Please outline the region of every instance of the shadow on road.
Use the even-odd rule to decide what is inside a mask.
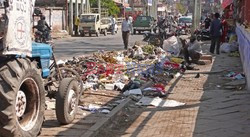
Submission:
[[[235,57],[230,57],[226,54],[217,55],[211,70],[212,71],[228,70],[221,73],[209,74],[208,78],[203,87],[204,91],[200,101],[199,109],[198,114],[196,120],[195,127],[193,135],[195,137],[233,137],[237,136],[246,137],[250,135],[250,120],[248,115],[250,112],[249,108],[250,106],[250,100],[249,102],[250,94],[245,91],[237,91],[237,89],[225,90],[225,84],[232,81],[227,79],[224,77],[229,71],[238,72],[242,72],[242,66],[239,58]]]

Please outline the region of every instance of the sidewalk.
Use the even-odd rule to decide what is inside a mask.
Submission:
[[[225,137],[250,137],[250,115],[249,117],[250,109],[250,94],[246,91],[236,91],[236,89],[228,90],[224,89],[225,84],[232,81],[223,77],[229,71],[242,72],[242,67],[239,57],[230,57],[226,54],[222,54],[215,57],[213,64],[202,66],[198,66],[200,70],[199,71],[219,72],[221,73],[200,74],[200,78],[195,78],[196,74],[192,74],[184,75],[174,80],[170,83],[168,88],[171,93],[167,98],[186,103],[185,106],[173,108],[157,108],[153,107],[141,108],[131,105],[128,109],[127,119],[122,122],[115,122],[111,125],[103,129],[98,136],[103,136],[146,137]],[[210,45],[203,45],[203,47],[207,49]]]

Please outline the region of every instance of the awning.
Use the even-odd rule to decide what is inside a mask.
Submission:
[[[224,9],[232,3],[233,3],[233,0],[223,0],[222,7]]]

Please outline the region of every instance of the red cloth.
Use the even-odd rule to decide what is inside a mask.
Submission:
[[[224,18],[221,23],[223,28],[223,30],[221,40],[222,43],[226,42],[226,37],[228,32],[229,26],[228,28],[228,24]]]
[[[170,68],[175,69],[179,69],[180,67],[180,65],[176,63],[171,63],[173,62],[166,61],[164,64],[164,65],[167,69],[168,68],[172,69]]]
[[[222,7],[223,9],[230,5],[233,1],[234,0],[223,0]]]

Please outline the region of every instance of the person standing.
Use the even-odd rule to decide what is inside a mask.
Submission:
[[[208,14],[204,21],[205,27],[205,29],[208,29],[210,26],[211,20]]]
[[[223,15],[221,19],[222,28],[223,32],[222,30],[221,43],[227,42],[226,41],[226,39],[229,27],[227,21],[225,20],[225,16]]]
[[[221,30],[222,28],[220,18],[219,20],[220,15],[219,13],[215,13],[214,18],[214,19],[211,23],[210,29],[211,41],[210,51],[213,55],[214,54],[215,46],[216,48],[216,53],[219,54],[220,54],[220,46]]]
[[[78,30],[80,23],[80,21],[79,16],[77,16],[75,22],[75,36],[78,36],[79,35]]]
[[[131,16],[129,16],[128,19],[130,23],[130,30],[131,34],[133,34],[132,30],[133,32],[133,17]]]
[[[126,15],[125,19],[122,24],[122,36],[125,50],[126,49],[128,49],[128,44],[130,31],[131,25],[130,21],[129,21],[127,16]]]
[[[115,34],[115,30],[116,20],[112,15],[111,17],[111,25],[112,29],[111,32],[113,36]]]

